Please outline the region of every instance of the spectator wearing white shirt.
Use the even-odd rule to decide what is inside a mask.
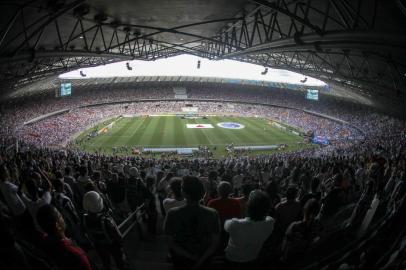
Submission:
[[[225,231],[229,233],[229,239],[228,244],[225,250],[225,254],[227,262],[228,269],[238,270],[239,269],[257,269],[258,265],[257,259],[264,242],[269,237],[273,230],[274,222],[273,218],[267,215],[270,205],[269,198],[266,193],[258,190],[251,192],[247,204],[247,218],[239,219],[234,218],[226,221],[224,225]]]

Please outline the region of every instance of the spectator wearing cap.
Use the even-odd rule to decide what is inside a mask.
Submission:
[[[189,176],[185,176],[182,180],[182,192],[186,200],[186,205],[170,209],[167,214],[164,223],[164,230],[170,237],[170,251],[175,270],[203,269],[216,250],[219,242],[220,223],[217,211],[211,208],[206,207],[200,204],[205,192],[204,185],[197,177]]]
[[[273,230],[274,220],[268,214],[270,206],[270,201],[268,195],[264,192],[257,190],[250,193],[247,203],[247,217],[242,219],[234,218],[226,221],[224,225],[225,231],[229,233],[229,238],[225,253],[228,269],[238,270],[239,269],[257,269],[258,266],[256,261],[265,240],[269,237]]]
[[[36,214],[36,218],[40,227],[45,234],[44,236],[43,247],[45,251],[58,267],[58,269],[65,270],[70,270],[74,269],[81,270],[91,270],[92,268],[88,258],[83,250],[72,243],[72,241],[65,236],[65,223],[62,216],[54,206],[48,204],[40,207]]]
[[[90,239],[93,243],[96,250],[103,264],[105,270],[111,270],[111,262],[110,258],[113,257],[117,267],[120,269],[127,269],[125,261],[125,257],[122,246],[122,236],[115,221],[109,212],[103,211],[104,205],[102,197],[95,191],[88,191],[83,198],[83,208],[86,212],[83,217],[83,224]]]

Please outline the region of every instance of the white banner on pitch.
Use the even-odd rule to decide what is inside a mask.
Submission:
[[[212,124],[186,124],[187,128],[201,129],[210,128],[214,128]]]

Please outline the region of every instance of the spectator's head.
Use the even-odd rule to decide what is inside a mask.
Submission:
[[[208,175],[208,179],[211,180],[215,181],[216,180],[218,175],[216,171],[210,171]]]
[[[63,177],[63,175],[61,171],[56,171],[55,174],[55,178],[58,179],[62,179]]]
[[[113,173],[112,172],[111,177],[112,182],[117,183],[118,183],[119,178],[117,173]]]
[[[232,187],[230,183],[225,181],[221,181],[218,186],[217,189],[217,191],[220,197],[223,198],[228,198],[232,191]]]
[[[319,186],[320,182],[319,178],[315,177],[312,179],[311,186],[311,191],[314,193],[318,191]]]
[[[26,189],[29,195],[33,200],[37,200],[38,186],[37,182],[32,178],[31,177],[25,181],[25,183]]]
[[[72,168],[70,166],[66,166],[64,172],[65,170],[65,176],[67,176],[71,175],[72,171]]]
[[[96,184],[92,181],[88,181],[85,185],[85,192],[94,191],[99,192],[99,189],[98,189]]]
[[[314,219],[318,215],[320,208],[320,206],[316,199],[309,199],[304,206],[303,211],[305,220],[310,220]]]
[[[182,179],[178,177],[174,177],[170,180],[170,184],[169,186],[175,198],[182,198]]]
[[[83,198],[83,209],[88,212],[93,213],[98,213],[102,211],[104,207],[103,200],[103,199],[100,195],[100,194],[95,191],[90,191],[86,193],[85,194]]]
[[[65,228],[65,224],[64,220],[62,216],[59,212],[54,206],[48,204],[39,208],[36,215],[37,221],[40,226],[44,232],[48,234],[49,236],[54,237],[63,238],[64,236]]]
[[[333,182],[334,180],[334,186],[339,187],[341,186],[343,181],[343,177],[342,174],[338,173],[339,174],[334,175]]]
[[[293,185],[289,186],[286,192],[286,197],[287,201],[294,201],[296,199],[298,191],[297,187]]]
[[[94,170],[93,175],[92,177],[95,182],[96,180],[96,182],[101,180],[101,172],[99,171],[95,171]]]
[[[129,169],[129,173],[130,177],[137,177],[135,178],[139,177],[139,172],[137,168],[136,167],[132,167]]]
[[[266,189],[265,190],[270,197],[274,198],[278,193],[278,186],[276,182],[275,181],[271,181],[266,185]]]
[[[6,166],[7,165],[3,164],[0,167],[0,181],[4,182],[5,181],[10,179],[10,176],[9,171]]]
[[[153,176],[149,176],[145,178],[145,182],[147,187],[150,188],[152,188],[154,186],[155,182],[155,178]]]
[[[241,188],[242,193],[244,197],[248,199],[248,198],[250,194],[253,189],[251,185],[249,184],[243,184]]]
[[[79,172],[80,176],[84,176],[83,177],[87,176],[88,172],[88,170],[86,166],[82,166],[79,168]]]
[[[269,211],[270,207],[270,200],[268,195],[264,192],[259,190],[255,190],[250,193],[249,198],[247,202],[247,216],[251,219],[255,221],[259,221],[264,220]]]
[[[55,179],[53,182],[53,186],[56,192],[63,193],[64,191],[64,182],[60,179]]]
[[[182,192],[184,196],[187,200],[189,202],[195,203],[200,201],[203,197],[205,192],[205,189],[203,183],[197,177],[191,176],[184,176],[182,180]]]

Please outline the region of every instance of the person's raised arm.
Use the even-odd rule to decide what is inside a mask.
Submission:
[[[39,166],[36,166],[36,172],[40,174],[44,179],[45,180],[45,184],[44,189],[45,187],[46,191],[49,191],[49,193],[52,189],[52,184],[50,180],[46,174],[46,173],[41,170]]]

